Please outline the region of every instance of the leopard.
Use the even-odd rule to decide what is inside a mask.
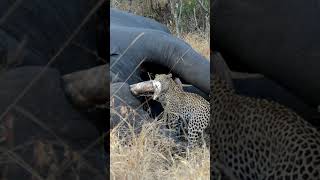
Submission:
[[[188,146],[187,144],[188,150],[192,149],[199,143],[201,139],[204,140],[205,136],[204,134],[205,130],[208,126],[210,115],[210,105],[208,101],[201,96],[197,94],[189,92],[185,92],[182,87],[172,79],[172,74],[156,74],[154,80],[154,85],[155,89],[154,92],[153,99],[161,103],[163,109],[163,114],[161,120],[167,123],[171,129],[175,131],[177,136],[187,136]]]
[[[210,120],[209,124],[210,142],[211,177],[215,178],[220,177],[222,173],[226,179],[257,180],[274,180],[279,179],[288,180],[299,179],[320,180],[320,133],[313,126],[292,110],[272,100],[245,96],[238,94],[235,89],[226,83],[225,79],[217,73],[211,74],[210,95]]]

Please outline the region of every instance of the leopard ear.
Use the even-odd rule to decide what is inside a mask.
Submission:
[[[172,78],[172,74],[170,72],[167,76],[170,78]]]

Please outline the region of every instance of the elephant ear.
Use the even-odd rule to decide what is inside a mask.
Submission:
[[[175,78],[174,81],[178,86],[179,89],[182,90],[183,90],[183,88],[182,83],[179,78]]]
[[[210,62],[211,68],[210,66],[212,73],[213,71],[212,75],[220,76],[219,77],[219,78],[226,82],[230,88],[234,88],[232,80],[231,71],[223,58],[219,52],[214,52],[213,56],[212,57],[211,64]]]

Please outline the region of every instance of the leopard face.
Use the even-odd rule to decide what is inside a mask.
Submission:
[[[153,82],[154,90],[155,91],[153,97],[154,100],[157,100],[159,97],[167,92],[171,86],[174,86],[171,78],[172,78],[172,74],[167,74],[169,75],[164,74],[160,74],[160,75],[157,74]]]

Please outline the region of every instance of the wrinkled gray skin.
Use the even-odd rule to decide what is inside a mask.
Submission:
[[[231,69],[237,69],[238,71],[247,72],[261,73],[285,87],[298,96],[305,102],[316,108],[320,103],[320,85],[319,81],[320,75],[320,53],[320,37],[319,33],[320,29],[320,23],[318,23],[320,17],[319,4],[315,6],[314,1],[309,1],[293,0],[289,1],[263,0],[258,1],[254,0],[247,0],[244,2],[236,0],[215,0],[212,6],[214,22],[213,45],[216,50],[220,51],[225,58]]]
[[[10,160],[5,160],[1,163],[0,172],[1,176],[6,179],[33,179],[37,173],[36,179],[42,179],[49,176],[55,179],[73,179],[77,177],[95,180],[105,178],[106,170],[105,163],[108,159],[108,153],[103,153],[102,144],[93,144],[96,140],[101,138],[102,126],[94,121],[102,118],[90,118],[78,111],[66,101],[64,92],[61,86],[61,75],[67,74],[81,70],[88,69],[103,64],[91,51],[96,52],[98,45],[96,35],[96,27],[98,23],[95,12],[91,18],[86,18],[98,1],[79,0],[35,1],[12,1],[5,0],[0,2],[0,66],[1,70],[0,105],[0,121],[1,137],[6,136],[1,144],[2,152],[17,146],[23,145],[23,151],[15,151],[15,156],[28,166],[20,167],[21,163],[14,163]],[[73,172],[73,163],[59,169],[60,173],[51,173],[50,166],[55,163],[59,163],[67,157],[63,147],[74,152],[89,148],[85,156],[81,155],[81,161],[87,165],[76,173]],[[34,153],[38,148],[33,144],[41,141],[45,143],[43,147],[48,143],[56,161],[48,161],[48,167],[45,162],[40,168],[37,163],[38,153]],[[8,157],[1,152],[1,160]],[[87,19],[84,27],[78,26]],[[75,78],[68,76],[68,82]],[[81,27],[80,33],[75,31]],[[70,37],[74,37],[71,41],[67,41]],[[102,153],[106,155],[104,160]]]
[[[80,107],[89,107],[98,104],[102,104],[106,103],[109,95],[109,89],[108,85],[109,81],[109,76],[107,73],[108,65],[102,65],[87,70],[79,71],[69,74],[63,76],[63,82],[64,80],[66,94],[68,94],[71,99],[73,103]]]
[[[300,113],[306,119],[313,122],[315,112],[306,112],[311,109],[295,96],[277,84],[262,76],[256,77],[235,74],[230,71],[219,53],[214,53],[211,57],[211,64],[203,57],[190,48],[190,46],[181,40],[171,35],[166,27],[159,23],[153,20],[139,16],[134,15],[117,10],[111,9],[110,15],[111,19],[110,36],[110,66],[106,65],[91,70],[73,73],[64,77],[67,92],[75,104],[82,107],[90,106],[98,102],[101,103],[110,96],[115,97],[114,95],[126,101],[129,106],[134,106],[129,103],[137,100],[136,97],[129,95],[130,93],[128,86],[142,81],[140,74],[143,70],[140,66],[144,57],[146,62],[148,62],[161,65],[170,69],[174,66],[171,72],[186,82],[196,87],[189,90],[205,96],[209,92],[210,78],[210,65],[212,71],[218,71],[229,84],[235,83],[234,86],[237,92],[249,96],[271,99],[287,106]],[[120,83],[125,81],[126,85],[113,87],[113,83]],[[111,82],[110,88],[115,88],[110,94],[108,83],[109,78]],[[175,65],[176,61],[183,55],[183,60],[181,60]],[[104,72],[98,70],[106,68]],[[97,79],[104,83],[97,83]],[[88,82],[92,83],[88,87]],[[110,67],[110,73],[107,72]],[[98,90],[106,90],[104,92]],[[116,100],[120,101],[117,97]]]
[[[168,29],[163,25],[153,20],[123,12],[115,9],[111,9],[110,16],[111,21],[110,30],[110,62],[111,88],[113,84],[119,82],[125,82],[130,85],[142,81],[140,74],[143,70],[141,66],[142,61],[159,65],[172,70],[171,72],[175,74],[180,78],[186,82],[193,85],[205,94],[208,94],[210,82],[210,70],[209,61],[199,54],[183,41],[171,35]],[[129,95],[130,93],[128,86],[118,87],[114,92],[110,94],[111,98],[115,94],[122,99],[127,100],[128,106],[131,99],[136,97]],[[124,91],[129,92],[129,94],[124,92]]]
[[[80,107],[88,107],[98,103],[105,102],[108,96],[114,98],[115,104],[119,104],[124,101],[129,106],[137,107],[135,103],[138,99],[131,94],[128,85],[140,82],[142,81],[140,74],[143,70],[141,64],[144,62],[152,63],[156,65],[160,65],[167,69],[172,69],[172,72],[187,83],[195,86],[197,88],[191,88],[191,91],[200,91],[204,97],[209,93],[210,77],[210,68],[209,61],[199,54],[183,41],[171,35],[168,29],[163,25],[151,19],[138,16],[114,9],[111,9],[110,14],[111,23],[110,28],[110,65],[103,65],[91,69],[68,74],[63,77],[66,91],[74,104]],[[109,94],[109,87],[107,83],[110,78],[112,92]],[[126,83],[121,86],[114,83]],[[118,123],[112,122],[111,127]],[[110,75],[108,72],[107,68],[110,68]]]
[[[110,70],[112,74],[116,75],[118,79],[117,81],[126,81],[130,84],[141,81],[140,75],[141,71],[139,65],[144,58],[146,62],[150,62],[155,64],[159,64],[169,69],[188,83],[192,84],[203,91],[207,93],[209,92],[209,84],[210,80],[209,76],[210,72],[209,62],[204,57],[199,54],[183,41],[171,35],[167,28],[153,20],[112,9],[111,8],[110,45]],[[139,69],[135,70],[136,66]],[[134,41],[137,37],[138,39]]]

